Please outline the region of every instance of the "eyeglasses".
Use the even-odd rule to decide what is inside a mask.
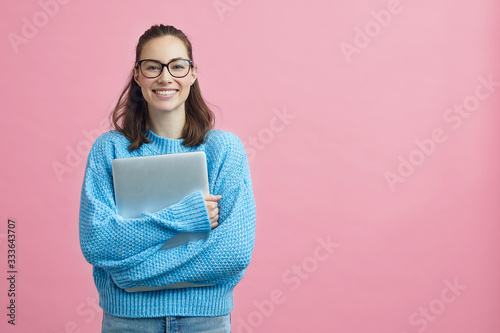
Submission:
[[[141,73],[147,78],[155,78],[161,75],[164,67],[166,67],[171,76],[175,78],[183,78],[189,73],[190,69],[193,65],[193,61],[186,59],[175,59],[166,64],[164,64],[156,60],[148,59],[143,59],[145,60],[138,61],[137,65],[140,69]]]

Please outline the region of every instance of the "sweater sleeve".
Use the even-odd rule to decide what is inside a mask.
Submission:
[[[211,231],[207,238],[196,242],[190,242],[181,246],[165,251],[161,250],[153,251],[142,261],[133,266],[129,265],[124,270],[112,272],[113,281],[121,288],[146,287],[158,287],[183,282],[199,284],[216,284],[228,281],[246,269],[249,264],[254,245],[255,233],[255,204],[248,162],[242,143],[234,136],[229,142],[224,150],[211,193],[223,195],[219,202],[219,226]]]
[[[197,192],[186,197],[179,202],[156,213],[143,213],[141,217],[133,219],[125,219],[117,214],[114,198],[112,175],[110,169],[111,158],[109,152],[94,148],[89,155],[81,194],[79,228],[81,249],[86,260],[93,265],[104,268],[111,273],[134,267],[155,254],[165,241],[180,232],[210,232],[210,222],[204,200],[201,192]]]

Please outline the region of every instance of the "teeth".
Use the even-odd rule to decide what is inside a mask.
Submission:
[[[158,91],[158,90],[154,92],[161,95],[172,95],[176,93],[176,90],[168,90]]]

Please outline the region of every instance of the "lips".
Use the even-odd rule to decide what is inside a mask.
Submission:
[[[179,90],[173,89],[159,89],[157,90],[153,90],[153,92],[157,95],[164,97],[169,97],[174,95]]]

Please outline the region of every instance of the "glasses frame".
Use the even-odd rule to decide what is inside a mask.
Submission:
[[[182,78],[187,76],[194,65],[192,60],[179,58],[178,59],[174,59],[169,62],[165,64],[157,60],[153,59],[144,59],[137,62],[136,67],[139,67],[141,74],[145,77],[150,79],[159,77],[163,72],[164,67],[166,67],[168,72],[172,77],[177,78]],[[147,76],[143,73],[141,64],[146,61],[153,61],[158,63],[162,65],[160,73],[156,76],[153,77]],[[179,61],[179,60],[183,60],[188,62],[189,64],[189,68],[186,74],[182,76],[178,76],[174,75],[170,72],[169,66],[172,62]]]

